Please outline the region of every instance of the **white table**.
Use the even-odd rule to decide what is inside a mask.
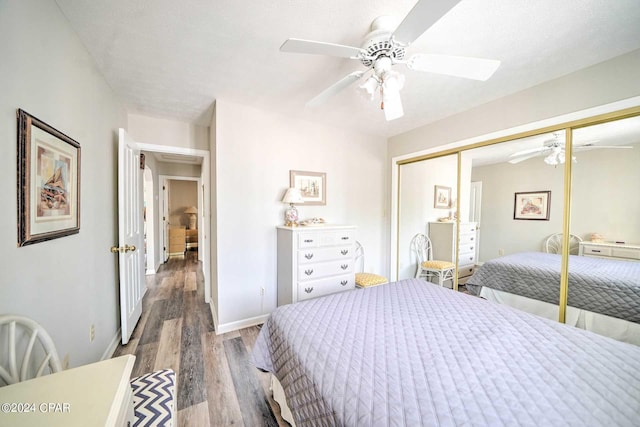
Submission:
[[[608,242],[593,242],[585,241],[579,243],[579,255],[584,256],[603,258],[618,259],[630,261],[640,261],[640,245],[636,244],[631,244]]]
[[[91,425],[120,426],[132,425],[134,417],[131,386],[129,382],[135,359],[132,355],[110,359],[0,388],[0,426],[87,426]]]

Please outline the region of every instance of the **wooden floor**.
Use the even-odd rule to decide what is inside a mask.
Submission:
[[[216,335],[209,306],[204,301],[204,291],[201,264],[197,260],[197,251],[188,251],[185,259],[172,258],[154,275],[147,276],[147,292],[143,300],[143,314],[128,344],[118,346],[113,357],[134,353],[136,359],[132,377],[164,368],[172,368],[177,374],[177,426],[289,426],[281,419],[279,405],[273,401],[269,389],[269,374],[258,371],[250,362],[250,352],[259,331],[258,327],[252,327],[221,335]]]

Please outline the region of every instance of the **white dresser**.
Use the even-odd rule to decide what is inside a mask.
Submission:
[[[617,259],[631,261],[640,261],[640,245],[636,244],[625,244],[610,242],[597,243],[595,242],[579,242],[579,255],[583,256],[605,258]]]
[[[326,225],[314,227],[289,227],[281,226],[277,227],[277,278],[278,306],[355,288],[354,254],[355,232],[356,226],[332,226]]]
[[[460,222],[460,248],[458,272],[458,284],[464,284],[473,273],[475,266],[477,254],[477,224],[474,222]],[[428,232],[433,248],[433,259],[437,260],[448,261],[455,263],[456,257],[456,222],[430,222]]]

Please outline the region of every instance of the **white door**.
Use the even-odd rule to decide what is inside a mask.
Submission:
[[[140,151],[124,129],[119,129],[118,186],[119,247],[117,248],[119,256],[120,299],[122,345],[127,343],[142,313],[142,300],[145,285],[144,278],[144,257],[143,214],[143,171],[140,166]]]
[[[470,201],[470,222],[477,222],[477,229],[476,248],[475,252],[476,260],[479,260],[479,250],[481,234],[480,227],[481,229],[481,210],[482,188],[482,181],[477,181],[475,182],[471,182]]]

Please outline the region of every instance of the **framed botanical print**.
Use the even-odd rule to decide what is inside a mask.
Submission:
[[[514,210],[514,219],[519,220],[549,220],[550,216],[550,199],[551,191],[541,191],[537,192],[523,192],[515,193]]]
[[[17,179],[18,187],[18,247],[78,233],[80,228],[80,144],[71,138],[21,109],[17,111],[18,133]]]

